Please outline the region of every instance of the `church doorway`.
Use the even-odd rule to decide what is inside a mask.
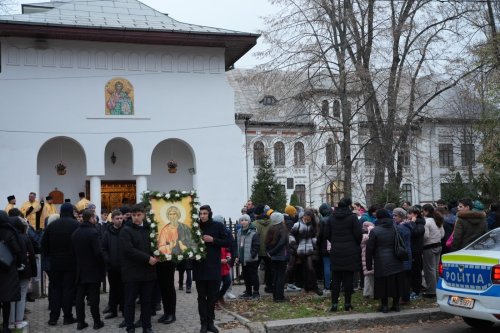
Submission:
[[[106,210],[110,212],[114,209],[120,208],[121,206],[126,205],[134,204],[136,201],[136,182],[132,180],[110,180],[108,181],[101,181],[101,210]],[[91,194],[90,193],[90,182],[87,180],[86,185],[87,193]]]

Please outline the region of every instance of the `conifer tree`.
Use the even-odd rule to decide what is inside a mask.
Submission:
[[[259,168],[255,179],[252,185],[252,191],[251,200],[256,204],[260,204],[267,205],[276,211],[283,212],[286,205],[286,193],[283,186],[277,181],[274,169],[272,164],[267,157],[264,157]]]

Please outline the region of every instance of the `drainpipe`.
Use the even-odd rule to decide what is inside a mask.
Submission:
[[[250,199],[249,198],[249,174],[248,155],[248,146],[247,131],[249,120],[251,118],[245,118],[244,127],[245,125],[245,151],[246,171],[246,200]]]

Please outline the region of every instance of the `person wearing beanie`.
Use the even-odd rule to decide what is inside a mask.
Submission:
[[[41,209],[40,201],[36,200],[36,193],[32,192],[30,192],[28,201],[25,202],[20,208],[21,211],[32,227],[36,229],[36,230],[39,229],[39,225],[37,225],[37,221],[36,216],[37,214]]]
[[[10,209],[15,208],[16,203],[16,199],[14,195],[11,195],[7,197],[8,203],[4,210],[7,214],[9,213]]]
[[[393,220],[387,210],[383,209],[376,210],[377,223],[376,227],[370,232],[366,248],[366,270],[374,270],[374,298],[380,300],[379,312],[387,313],[389,311],[388,302],[390,296],[393,300],[391,311],[400,312],[399,299],[402,294],[402,283],[404,279],[404,269],[403,262],[396,257],[394,252],[395,240],[395,229]]]
[[[264,272],[264,280],[265,286],[264,291],[267,293],[272,293],[272,279],[273,281],[271,266],[271,259],[266,255],[265,242],[267,235],[267,233],[271,225],[268,215],[265,214],[265,205],[258,205],[255,209],[255,216],[256,220],[252,223],[256,230],[259,240],[260,247],[259,252],[259,267],[263,262]]]
[[[46,224],[46,220],[49,216],[53,214],[57,214],[57,208],[53,202],[53,198],[50,196],[46,196],[44,204],[41,213],[40,220],[40,224],[43,228]]]
[[[271,258],[271,262],[273,281],[272,287],[273,289],[273,302],[281,302],[286,301],[284,295],[285,275],[288,258],[288,243],[289,233],[287,228],[284,223],[284,215],[278,212],[273,212],[270,217],[271,222],[271,226],[266,237],[265,244],[267,256]]]
[[[344,289],[344,311],[351,311],[353,308],[351,301],[353,292],[354,272],[359,271],[361,264],[361,249],[360,245],[362,237],[361,225],[358,220],[357,216],[352,212],[350,207],[352,203],[351,198],[344,198],[340,200],[337,208],[329,218],[327,226],[324,231],[324,236],[332,245],[330,252],[330,256],[332,271],[332,280],[331,289],[332,305],[330,310],[335,313],[338,309],[338,301],[340,293],[340,286],[342,285]]]
[[[45,230],[41,242],[42,256],[49,258],[50,273],[49,274],[49,300],[50,312],[48,325],[52,326],[56,326],[62,309],[64,316],[63,324],[68,325],[75,323],[77,321],[73,316],[72,311],[73,299],[75,294],[76,264],[73,254],[73,250],[71,238],[72,234],[79,226],[78,222],[74,219],[73,210],[73,205],[69,203],[64,203],[60,208],[60,218],[50,223]]]
[[[241,227],[237,234],[237,242],[238,248],[236,260],[237,263],[241,263],[242,267],[242,273],[245,285],[245,289],[244,293],[240,295],[240,298],[245,299],[257,298],[260,297],[259,288],[258,268],[259,266],[258,257],[260,246],[260,239],[253,224],[251,224],[250,217],[246,214],[239,217],[239,223]],[[268,268],[271,269],[270,265]]]
[[[287,227],[288,231],[290,231],[293,226],[294,223],[298,221],[297,215],[297,211],[294,206],[288,205],[287,205],[285,209],[285,224]]]

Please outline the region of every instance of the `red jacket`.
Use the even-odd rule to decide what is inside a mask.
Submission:
[[[225,276],[229,274],[230,272],[230,267],[229,263],[223,264],[222,261],[221,262],[221,276]],[[227,259],[229,256],[229,261],[231,258],[231,252],[226,248],[222,247],[221,250],[221,260],[224,260],[222,259]]]

